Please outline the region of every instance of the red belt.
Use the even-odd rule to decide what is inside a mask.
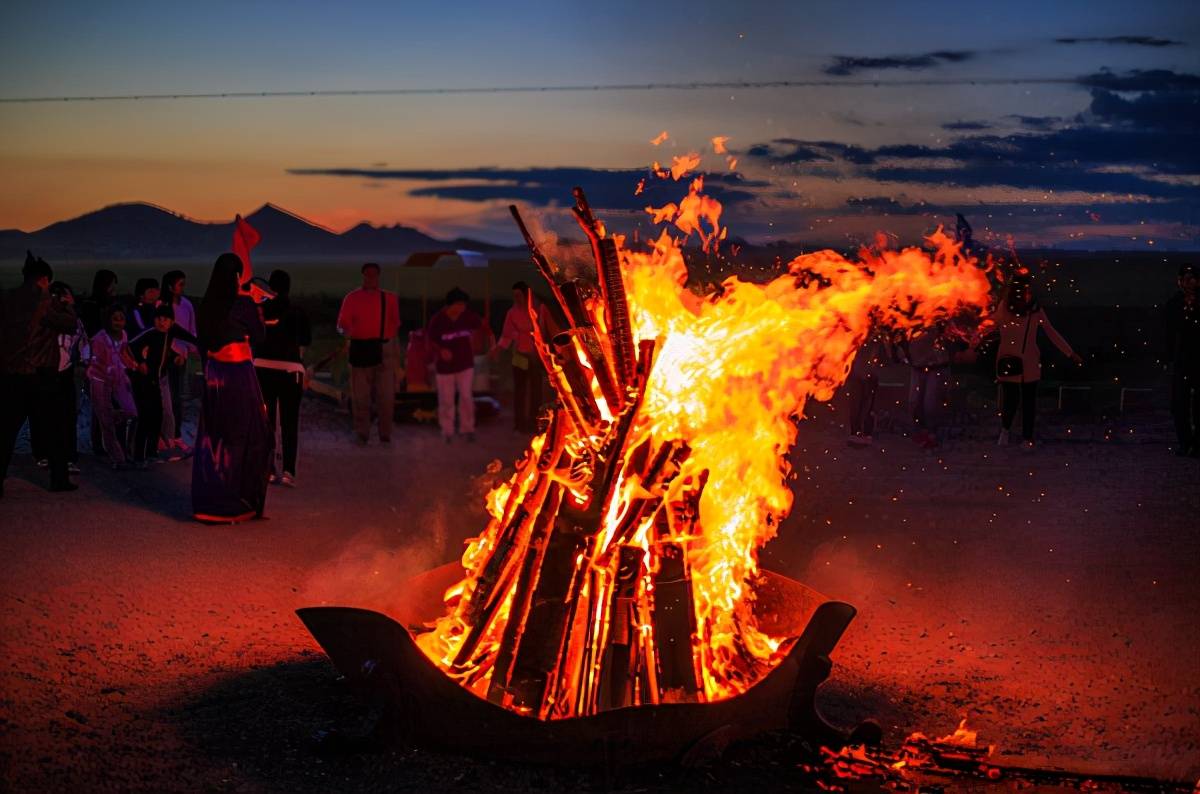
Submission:
[[[249,343],[245,342],[235,342],[227,344],[214,352],[209,353],[209,357],[217,361],[225,363],[237,363],[248,362],[252,360],[252,352]]]

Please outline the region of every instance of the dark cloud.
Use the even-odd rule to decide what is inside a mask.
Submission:
[[[1115,224],[1136,223],[1150,216],[1159,221],[1189,223],[1195,218],[1196,208],[1194,203],[1181,199],[1150,202],[1142,201],[1109,201],[1091,204],[1051,205],[1023,202],[1004,202],[975,205],[949,205],[919,200],[907,203],[888,196],[869,196],[846,199],[846,213],[856,215],[920,216],[953,220],[955,213],[961,212],[970,218],[985,217],[1046,221],[1051,220],[1057,223],[1095,222],[1089,214],[1097,213],[1105,223]]]
[[[1098,81],[1119,87],[1124,96],[1114,90],[1093,88],[1091,106],[1068,126],[1058,126],[1065,118],[1015,116],[1027,129],[1019,134],[962,136],[939,146],[911,144],[885,145],[870,150],[834,143],[782,138],[750,147],[748,156],[776,164],[792,164],[800,171],[814,174],[813,164],[827,169],[840,166],[841,173],[887,181],[953,185],[970,187],[1001,186],[1029,189],[1074,190],[1112,194],[1136,194],[1164,198],[1200,200],[1200,190],[1188,184],[1154,177],[1200,174],[1200,147],[1196,146],[1196,130],[1200,128],[1200,87],[1200,76],[1161,71],[1118,74],[1105,72],[1079,79],[1082,85]]]
[[[776,138],[768,143],[756,144],[747,149],[747,156],[764,160],[776,164],[787,164],[817,162],[831,163],[840,160],[862,165],[868,164],[874,161],[874,156],[862,147],[830,141],[804,141],[793,138]]]
[[[943,129],[951,131],[977,131],[990,129],[994,126],[990,123],[981,121],[960,121],[948,122],[941,125]]]
[[[612,170],[564,167],[512,169],[489,168],[453,169],[294,168],[287,171],[294,175],[346,177],[375,180],[402,180],[425,183],[408,191],[410,195],[443,198],[474,202],[496,201],[523,202],[533,205],[543,206],[570,203],[572,187],[583,186],[593,206],[609,209],[640,210],[649,204],[658,205],[678,200],[687,184],[655,178],[645,170]],[[705,192],[729,207],[754,200],[757,195],[750,189],[768,186],[765,182],[746,179],[735,173],[723,174],[705,174]],[[635,189],[640,179],[645,179],[644,193],[634,196]]]
[[[1136,35],[1120,35],[1107,37],[1066,37],[1056,38],[1055,42],[1061,44],[1081,44],[1094,43],[1151,47],[1157,48],[1182,45],[1184,42],[1148,36]]]
[[[1015,119],[1024,127],[1035,130],[1044,131],[1050,130],[1063,121],[1062,117],[1054,116],[1030,116],[1017,114],[1008,117]]]
[[[903,55],[876,57],[856,56],[834,56],[833,61],[822,69],[825,74],[833,76],[847,76],[863,71],[871,70],[902,69],[915,70],[932,68],[947,63],[959,63],[975,57],[974,51],[962,51],[940,50],[916,55]]]
[[[1105,70],[1077,78],[1076,82],[1083,86],[1121,92],[1162,91],[1191,91],[1200,90],[1200,75],[1177,73],[1173,71],[1160,69],[1150,70],[1133,69],[1121,74]]]
[[[1092,91],[1092,100],[1089,110],[1091,116],[1102,123],[1132,125],[1192,134],[1193,142],[1200,127],[1200,91],[1186,92],[1144,92],[1131,99],[1126,99],[1114,92],[1097,89]]]

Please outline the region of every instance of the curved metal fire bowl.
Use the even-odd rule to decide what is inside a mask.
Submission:
[[[791,729],[817,745],[840,746],[847,736],[822,720],[814,705],[816,690],[831,671],[830,653],[855,615],[853,606],[828,599],[797,581],[768,571],[757,586],[756,612],[762,629],[773,635],[797,638],[782,663],[747,691],[731,699],[709,703],[677,703],[620,708],[584,717],[545,721],[523,716],[477,697],[440,671],[418,648],[407,626],[416,629],[443,614],[442,593],[463,575],[459,563],[450,563],[415,577],[405,585],[406,599],[394,619],[374,611],[347,607],[314,607],[297,610],[298,616],[328,654],[338,671],[369,698],[384,702],[383,725],[406,740],[432,747],[511,760],[556,764],[629,764],[668,760],[687,761],[719,752],[726,744],[770,730]]]

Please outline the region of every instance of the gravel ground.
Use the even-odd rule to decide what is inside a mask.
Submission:
[[[0,506],[0,766],[6,791],[131,790],[308,791],[756,788],[805,790],[812,784],[796,767],[806,753],[791,736],[766,736],[702,770],[570,771],[491,763],[408,748],[382,748],[358,741],[376,713],[343,688],[325,657],[291,611],[302,605],[337,603],[386,609],[396,581],[457,556],[463,539],[482,527],[487,462],[513,460],[524,442],[500,419],[481,429],[478,443],[445,446],[429,426],[401,426],[391,447],[350,445],[347,417],[319,403],[305,402],[299,488],[271,488],[267,521],[234,527],[206,527],[188,521],[190,463],[167,463],[146,472],[111,473],[84,455],[80,492],[59,497],[40,489],[43,474],[20,455]],[[1200,775],[1200,643],[1194,617],[1200,613],[1200,465],[1165,453],[1159,417],[1137,438],[1079,443],[1080,432],[1048,427],[1052,439],[1032,455],[996,447],[971,432],[930,453],[891,433],[872,449],[849,449],[827,413],[805,423],[795,456],[797,505],[764,555],[765,564],[858,607],[859,615],[836,652],[833,679],[821,690],[825,713],[846,725],[873,715],[893,743],[915,729],[941,736],[965,716],[1001,754],[1039,763],[1193,780]]]

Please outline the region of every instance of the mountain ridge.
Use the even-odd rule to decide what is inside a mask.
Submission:
[[[0,230],[0,261],[22,260],[27,249],[49,260],[64,259],[92,261],[181,260],[209,259],[230,248],[235,221],[202,221],[149,201],[118,202],[29,232],[13,229]],[[463,248],[485,251],[508,250],[507,246],[461,237],[445,241],[400,223],[379,226],[363,221],[340,233],[269,201],[243,217],[263,236],[254,256],[265,261],[285,259],[313,261],[371,257],[397,260],[417,251]]]

